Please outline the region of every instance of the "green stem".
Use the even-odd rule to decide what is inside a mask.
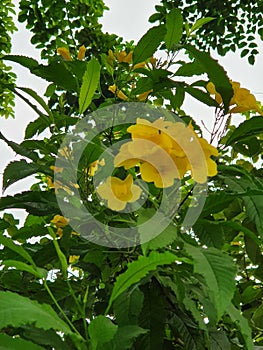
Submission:
[[[48,286],[47,283],[46,279],[44,279],[44,284],[45,288],[47,291],[52,300],[62,315],[63,317],[67,322],[74,332],[81,336],[80,334],[73,324],[67,316],[63,310],[58,303],[52,292]]]

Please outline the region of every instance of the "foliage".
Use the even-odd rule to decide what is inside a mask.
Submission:
[[[182,10],[184,18],[186,22],[185,33],[193,34],[190,39],[201,49],[215,49],[219,54],[224,56],[227,52],[231,51],[235,52],[239,48],[241,51],[241,57],[247,56],[249,64],[254,64],[256,55],[259,53],[257,44],[255,41],[258,36],[263,38],[263,23],[261,14],[263,9],[261,1],[254,1],[252,5],[250,1],[242,0],[236,0],[232,1],[226,0],[216,4],[213,0],[205,1],[195,1],[191,0],[187,1],[177,0],[161,0],[162,5],[156,5],[157,12],[150,17],[150,22],[154,22],[158,21],[164,23],[166,16],[171,10],[178,9]]]
[[[50,82],[45,95],[47,102],[31,88],[8,86],[9,90],[24,100],[39,116],[26,127],[24,140],[19,144],[0,134],[0,138],[22,158],[8,164],[3,175],[4,190],[25,177],[36,175],[30,190],[0,198],[0,209],[4,211],[0,221],[1,266],[0,275],[0,349],[44,349],[89,350],[192,349],[196,350],[239,349],[260,349],[263,345],[262,239],[263,231],[263,174],[260,168],[263,128],[262,109],[248,90],[230,80],[223,67],[205,51],[193,44],[191,35],[185,36],[186,12],[170,8],[171,1],[156,9],[164,17],[150,17],[163,23],[148,30],[136,45],[125,43],[119,38],[102,33],[98,20],[104,8],[102,2],[76,1],[74,7],[67,1],[20,1],[20,21],[25,21],[33,34],[33,41],[48,61],[42,64],[29,57],[7,54],[2,60],[15,62],[25,67],[33,74]],[[202,133],[194,118],[186,115],[182,109],[186,93],[215,110],[215,122],[211,138],[213,146],[202,137]],[[10,212],[11,208],[24,208],[27,212],[25,223],[19,223]],[[231,123],[231,113],[244,112],[245,119],[236,129]],[[192,30],[208,26],[211,17],[196,21]],[[176,59],[179,51],[185,54],[186,60]],[[97,237],[103,237],[105,244],[99,244]],[[161,162],[169,155],[170,163]],[[88,13],[89,23],[82,17]],[[208,38],[207,45],[213,47]],[[160,166],[159,172],[153,166]]]

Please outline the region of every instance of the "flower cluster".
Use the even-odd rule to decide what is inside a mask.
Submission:
[[[138,118],[136,125],[130,126],[127,130],[132,136],[132,141],[126,143],[121,146],[120,151],[116,156],[114,160],[115,167],[119,167],[123,166],[126,170],[136,166],[140,167],[141,178],[147,182],[153,182],[156,187],[160,188],[164,188],[172,186],[176,178],[181,179],[187,171],[190,171],[193,179],[198,183],[202,183],[206,182],[208,176],[215,176],[217,172],[217,167],[215,161],[211,159],[211,156],[217,156],[218,152],[216,148],[210,145],[205,139],[198,137],[191,125],[187,126],[181,122],[172,122],[159,119],[152,123],[144,119]]]
[[[61,47],[57,49],[57,53],[63,57],[66,61],[71,61],[72,59],[69,50],[65,47]],[[86,49],[84,45],[82,45],[79,49],[78,54],[77,56],[78,60],[83,60],[85,57]]]
[[[255,97],[248,89],[240,87],[240,83],[232,81],[230,81],[234,92],[229,104],[230,108],[229,113],[241,113],[253,110],[254,111],[258,112],[259,114],[263,115],[263,111],[260,109]],[[215,99],[219,105],[223,103],[221,95],[217,92],[213,83],[209,82],[207,85],[207,90],[210,94],[215,96]]]

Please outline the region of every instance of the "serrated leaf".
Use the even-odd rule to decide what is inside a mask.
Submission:
[[[0,131],[0,139],[1,139],[6,142],[8,146],[12,148],[14,152],[20,155],[32,160],[36,162],[39,158],[37,154],[34,152],[30,151],[24,147],[16,143],[17,142],[9,141]]]
[[[54,83],[60,87],[70,91],[78,91],[78,86],[76,78],[70,70],[70,66],[65,63],[67,62],[60,62],[54,61],[47,65],[39,65],[39,66],[32,69],[31,73],[40,77],[50,82]]]
[[[26,56],[18,55],[7,55],[2,58],[3,60],[7,60],[21,64],[22,66],[27,68],[32,69],[38,66],[40,64],[34,59]]]
[[[52,119],[53,117],[53,116],[52,112],[44,100],[33,90],[29,88],[23,87],[16,87],[16,89],[20,90],[26,93],[36,100],[47,113]]]
[[[238,126],[233,132],[227,140],[225,144],[227,145],[225,146],[233,145],[236,141],[241,141],[249,137],[251,137],[255,135],[259,135],[263,133],[263,120],[262,116],[255,116],[245,121]]]
[[[5,334],[0,334],[0,350],[44,350],[44,348],[38,345],[26,340],[16,337],[15,338],[7,335]]]
[[[0,291],[0,329],[10,326],[17,328],[24,325],[29,324],[34,324],[35,327],[45,329],[54,329],[62,332],[66,334],[70,334],[72,333],[70,329],[58,316],[55,312],[50,305],[44,304],[40,304],[36,301],[31,300],[16,293]]]
[[[88,62],[86,70],[84,74],[79,97],[79,111],[81,114],[84,113],[92,101],[92,99],[96,90],[97,89],[100,78],[100,65],[98,61],[94,58],[93,58]]]
[[[12,241],[13,240],[2,235],[0,235],[0,244],[1,244],[10,249],[22,257],[32,265],[35,266],[35,263],[30,255],[21,245],[16,244]]]
[[[33,121],[28,124],[25,131],[25,138],[27,139],[39,134],[44,131],[47,127],[49,127],[52,121],[50,119],[43,115],[40,116],[40,117]]]
[[[209,291],[211,301],[213,302],[217,312],[216,317],[218,321],[222,315],[226,312],[235,292],[235,282],[236,268],[231,258],[219,250],[212,247],[207,249],[205,249],[188,245],[185,245],[185,251],[194,259],[194,272],[203,276]]]
[[[4,171],[3,178],[3,191],[5,191],[8,187],[16,182],[29,176],[37,173],[37,172],[41,171],[42,167],[41,167],[36,163],[29,163],[24,160],[19,160],[21,161],[15,161],[8,164]]]
[[[53,214],[58,211],[58,206],[54,192],[43,192],[26,191],[22,192],[13,196],[0,197],[0,210],[5,210],[11,208],[21,208],[27,210],[29,214],[38,215],[44,215]]]
[[[176,260],[176,256],[170,252],[160,253],[155,252],[151,252],[149,256],[145,257],[146,256],[140,256],[137,261],[134,261],[128,264],[127,270],[122,274],[118,276],[114,285],[112,292],[107,310],[109,310],[112,304],[115,299],[132,285],[138,282],[150,272],[154,270],[160,265],[170,264]]]
[[[163,26],[157,26],[149,29],[146,33],[139,41],[133,52],[133,63],[134,65],[138,63],[142,62],[151,57],[157,49],[161,42],[163,40],[166,33],[166,28]]]
[[[214,20],[216,18],[212,17],[206,17],[198,19],[190,29],[190,33],[192,33],[197,30],[201,28],[204,25]]]
[[[219,65],[218,61],[212,58],[208,52],[202,52],[198,50],[193,46],[189,44],[186,44],[185,47],[187,51],[191,53],[194,57],[204,69],[208,75],[209,79],[215,86],[216,91],[222,96],[223,101],[225,110],[228,111],[229,103],[233,95],[233,89],[231,84],[223,67]]]
[[[178,9],[172,9],[166,16],[166,34],[164,39],[166,46],[168,50],[173,50],[175,45],[179,43],[182,37],[183,29],[183,17],[181,11]]]
[[[232,322],[235,322],[240,330],[241,332],[241,334],[245,342],[247,349],[248,350],[252,350],[254,349],[254,345],[253,344],[251,330],[249,326],[248,320],[243,316],[239,310],[235,308],[233,304],[231,303],[228,308],[228,313],[232,320]]]
[[[210,350],[231,350],[231,346],[229,341],[225,333],[225,332],[219,330],[219,331],[210,332]]]

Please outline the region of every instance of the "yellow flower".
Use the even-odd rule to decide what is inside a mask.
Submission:
[[[56,234],[61,238],[63,235],[63,230],[60,226],[59,228],[57,228]]]
[[[69,258],[69,264],[73,264],[77,262],[79,260],[80,256],[74,255],[70,255]]]
[[[163,188],[172,186],[175,178],[181,179],[187,171],[191,171],[192,177],[196,182],[203,183],[206,181],[208,176],[215,176],[217,173],[217,165],[211,156],[218,156],[218,152],[216,148],[212,146],[204,139],[198,137],[191,125],[187,126],[183,123],[166,121],[160,118],[152,123],[144,119],[138,118],[136,125],[130,126],[127,130],[132,136],[132,141],[126,143],[122,145],[119,152],[114,159],[114,166],[119,167],[123,166],[126,169],[136,166],[140,166],[141,178],[147,182],[153,182],[155,186]]]
[[[83,60],[85,57],[86,49],[84,45],[83,45],[79,48],[78,55],[78,60]]]
[[[105,162],[103,158],[101,161],[97,160],[93,162],[89,165],[87,173],[89,174],[87,175],[93,177],[98,169],[98,167],[99,165],[104,166],[105,164]]]
[[[122,51],[120,52],[116,52],[115,55],[119,63],[125,62],[126,63],[131,63],[132,59],[132,51],[130,51],[127,55],[126,51]]]
[[[137,101],[142,101],[146,100],[146,99],[148,96],[153,90],[151,90],[153,89],[149,90],[139,95],[137,99],[139,100]]]
[[[61,47],[57,49],[57,53],[62,56],[65,60],[70,61],[71,61],[71,56],[69,50],[65,47]]]
[[[125,208],[127,203],[133,202],[139,199],[142,191],[139,186],[133,184],[133,179],[130,173],[124,180],[114,177],[108,177],[105,183],[101,184],[97,189],[97,192],[101,198],[107,200],[108,207],[113,210],[120,211]]]
[[[63,167],[57,167],[52,165],[51,167],[50,165],[50,169],[54,171],[54,173],[61,173],[63,171]]]
[[[113,93],[117,95],[117,97],[118,97],[123,100],[127,100],[129,98],[120,90],[118,90],[116,84],[112,84],[114,85],[109,86],[108,90]]]
[[[240,83],[232,81],[230,81],[234,92],[229,104],[231,108],[230,107],[229,113],[241,113],[253,110],[258,112],[259,114],[263,115],[263,111],[260,109],[258,105],[255,97],[248,89],[242,88],[240,87]],[[208,92],[212,95],[215,95],[215,100],[219,103],[217,104],[222,104],[222,99],[221,95],[217,92],[213,83],[209,82],[206,87]]]
[[[51,221],[50,222],[54,224],[57,228],[61,228],[67,225],[68,225],[69,221],[68,219],[63,216],[59,215],[55,215]]]
[[[146,64],[146,62],[142,62],[135,64],[133,67],[134,70],[138,68],[144,68]]]

